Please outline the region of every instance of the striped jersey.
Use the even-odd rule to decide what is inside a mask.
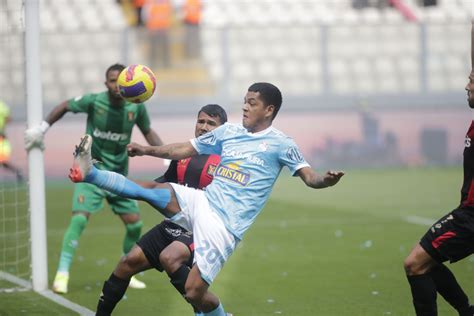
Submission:
[[[289,137],[271,126],[264,130],[257,133],[250,133],[241,125],[226,123],[212,131],[192,140],[191,143],[199,154],[217,154],[221,156],[221,161],[214,174],[214,179],[205,192],[207,198],[211,207],[222,219],[226,227],[236,238],[241,239],[246,231],[255,220],[267,201],[274,184],[282,168],[286,166],[293,175],[301,168],[309,166],[294,141]]]

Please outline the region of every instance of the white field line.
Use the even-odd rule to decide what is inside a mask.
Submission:
[[[415,216],[408,216],[404,217],[404,220],[409,223],[426,226],[429,226],[433,224],[436,220],[434,219],[417,216],[413,215]]]
[[[47,290],[38,292],[37,293],[50,300],[80,314],[81,315],[92,316],[96,314],[94,312],[82,306],[70,301],[59,295],[54,293],[50,290]],[[27,281],[5,272],[0,271],[0,279],[4,279],[10,282],[18,285],[26,289],[31,290],[32,286],[30,282]]]

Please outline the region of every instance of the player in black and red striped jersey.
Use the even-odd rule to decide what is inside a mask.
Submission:
[[[436,299],[438,293],[452,306],[458,311],[459,315],[474,315],[474,306],[470,304],[467,296],[453,274],[443,263],[449,260],[452,263],[460,260],[474,253],[474,149],[472,142],[474,136],[474,120],[472,120],[465,138],[465,146],[463,156],[463,166],[464,178],[461,193],[461,200],[459,206],[436,222],[424,235],[405,260],[404,266],[411,289],[416,314],[428,316],[437,315],[437,306]],[[472,68],[466,88],[470,108],[474,109],[474,21],[471,30],[471,60]]]
[[[101,296],[98,303],[96,315],[110,315],[118,302],[124,295],[131,277],[139,272],[154,268],[161,272],[166,271],[174,287],[183,295],[185,294],[184,286],[191,267],[192,267],[194,246],[192,233],[168,220],[164,220],[142,236],[132,250],[122,258],[109,278],[104,284]],[[220,161],[220,155],[199,155],[177,161],[173,160],[164,175],[158,178],[153,182],[136,182],[142,186],[148,188],[154,188],[158,183],[169,182],[177,183],[198,189],[204,189],[212,182],[214,172]],[[224,109],[216,104],[208,104],[199,110],[195,130],[195,137],[200,136],[227,122],[227,115]],[[195,309],[195,313],[199,316],[199,311]]]

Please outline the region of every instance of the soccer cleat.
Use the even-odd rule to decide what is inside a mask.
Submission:
[[[74,160],[72,168],[70,170],[69,178],[74,182],[83,182],[85,178],[90,171],[92,167],[93,161],[91,155],[92,138],[90,135],[86,134],[81,140],[80,144],[76,148],[74,154]]]
[[[59,272],[59,270],[56,274],[53,284],[52,288],[53,292],[60,294],[66,294],[68,291],[68,287],[69,273],[67,272]]]
[[[143,282],[139,280],[134,276],[132,276],[132,278],[130,280],[129,287],[135,289],[144,289],[146,288],[146,284]]]

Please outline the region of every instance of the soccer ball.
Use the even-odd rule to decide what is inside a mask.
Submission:
[[[130,65],[123,70],[119,75],[117,82],[118,87],[120,95],[126,100],[130,102],[137,103],[142,103],[149,99],[153,94],[155,90],[156,86],[156,80],[155,76],[151,70],[147,67],[143,65]]]

